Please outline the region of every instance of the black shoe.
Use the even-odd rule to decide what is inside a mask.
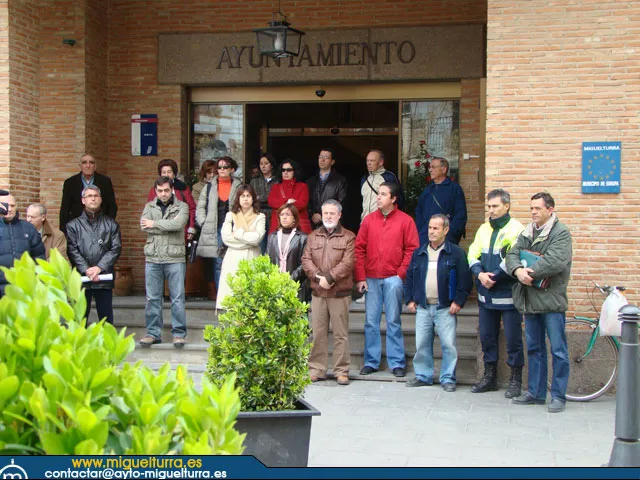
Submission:
[[[490,391],[497,391],[499,388],[497,382],[497,363],[485,363],[484,368],[484,374],[482,379],[477,383],[472,386],[471,391],[473,393],[482,393]]]
[[[513,404],[526,405],[541,405],[545,404],[545,399],[538,399],[534,397],[531,393],[527,391],[522,395],[513,399]]]
[[[405,369],[401,367],[397,367],[393,369],[392,372],[395,377],[405,377],[406,373]]]
[[[451,393],[456,391],[456,385],[453,383],[446,383],[442,384],[442,389],[446,392]]]
[[[509,385],[505,394],[505,398],[515,398],[521,395],[522,381],[522,367],[512,367],[511,373],[511,377]]]
[[[548,407],[548,412],[551,413],[559,413],[565,410],[565,402],[557,398],[553,398]]]
[[[373,367],[368,366],[364,366],[360,371],[360,375],[369,375],[373,373],[378,371],[378,369],[374,369]]]
[[[407,387],[419,387],[430,386],[433,384],[422,380],[416,377],[407,381],[405,385]]]

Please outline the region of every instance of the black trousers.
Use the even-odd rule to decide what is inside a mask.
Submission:
[[[515,309],[502,310],[492,309],[488,309],[480,306],[479,311],[479,330],[484,360],[484,363],[497,363],[499,354],[498,341],[501,318],[504,324],[504,329],[507,348],[507,364],[512,367],[520,367],[524,365],[522,326],[523,316]]]
[[[99,320],[101,320],[106,317],[106,322],[113,324],[112,290],[113,289],[85,289],[85,295],[87,303],[86,316],[88,320],[91,309],[91,304],[92,298],[95,299],[95,302]]]

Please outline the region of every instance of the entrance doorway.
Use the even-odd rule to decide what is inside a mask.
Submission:
[[[347,179],[348,187],[347,198],[343,206],[343,225],[352,230],[357,230],[360,221],[361,207],[360,179],[366,172],[365,156],[371,148],[377,148],[385,153],[385,168],[398,174],[399,130],[399,102],[393,101],[373,102],[282,103],[262,104],[247,104],[246,109],[246,145],[248,156],[247,172],[258,162],[261,150],[270,152],[279,163],[288,158],[300,164],[303,176],[300,180],[305,181],[318,171],[318,153],[327,147],[334,151],[336,162],[334,168]]]

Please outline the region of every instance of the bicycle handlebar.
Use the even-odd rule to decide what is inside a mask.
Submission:
[[[609,294],[615,290],[624,291],[626,290],[626,287],[618,285],[619,286],[613,285],[614,286],[605,285],[601,286],[594,282],[595,287],[599,289],[603,294]]]

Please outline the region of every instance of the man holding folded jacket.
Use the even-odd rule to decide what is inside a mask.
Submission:
[[[84,209],[80,216],[70,221],[66,226],[68,257],[74,267],[88,280],[84,282],[87,303],[86,314],[87,319],[90,313],[92,297],[96,302],[96,307],[99,319],[105,319],[109,323],[113,324],[112,292],[114,285],[113,279],[105,281],[100,279],[100,275],[113,274],[115,264],[121,253],[121,237],[120,228],[117,221],[101,212],[102,198],[100,189],[94,185],[88,185],[82,190],[81,199]]]
[[[567,289],[572,261],[572,244],[571,235],[567,227],[559,221],[554,211],[555,203],[551,195],[545,192],[539,192],[532,196],[530,209],[532,221],[519,236],[515,245],[507,254],[505,259],[507,271],[519,281],[513,288],[513,298],[515,307],[525,316],[525,331],[528,360],[528,391],[513,400],[515,404],[526,405],[545,404],[547,389],[547,352],[545,334],[549,339],[553,371],[551,389],[551,402],[547,408],[550,413],[562,412],[565,408],[567,388],[570,368],[567,341],[565,331],[565,314],[568,307]],[[539,259],[532,263],[532,259]]]

